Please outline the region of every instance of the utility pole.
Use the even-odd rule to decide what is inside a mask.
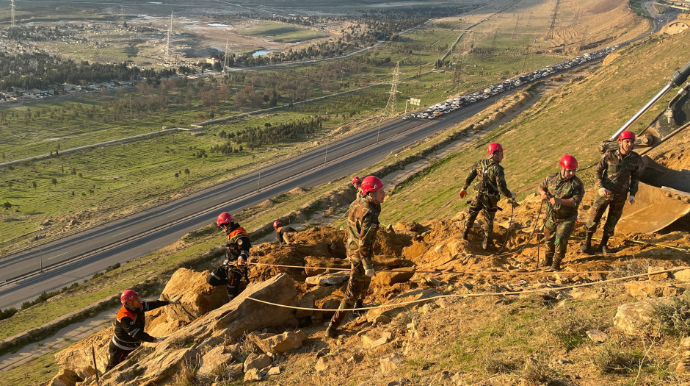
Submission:
[[[261,172],[259,169],[258,176],[258,191],[260,192],[261,187],[260,182],[261,176]]]
[[[393,72],[393,78],[391,84],[391,89],[389,92],[389,98],[386,106],[384,110],[384,116],[392,116],[395,112],[396,105],[397,101],[397,96],[398,92],[397,87],[400,82],[399,81],[400,70],[399,69],[399,62],[397,62],[395,68]]]
[[[42,245],[38,248],[40,248],[40,271],[42,274],[43,270],[43,266],[42,251]]]
[[[326,145],[324,160],[324,163],[327,163],[327,157],[328,149],[328,145]]]
[[[15,26],[15,1],[13,0],[11,0],[11,27],[14,28]]]
[[[226,72],[226,68],[228,65],[228,55],[229,39],[226,39],[225,53],[224,56],[224,63],[222,73],[225,74]]]

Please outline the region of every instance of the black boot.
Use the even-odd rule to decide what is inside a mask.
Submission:
[[[548,272],[553,272],[560,271],[561,269],[560,263],[561,263],[563,256],[559,253],[554,256],[552,266],[545,271]]]
[[[486,233],[484,239],[482,243],[482,249],[486,251],[490,250],[491,249],[495,249],[492,238],[490,233]]]
[[[591,243],[592,237],[594,232],[586,231],[586,235],[585,241],[582,245],[579,252],[589,254],[591,250]]]
[[[608,241],[610,237],[609,235],[604,234],[602,237],[601,241],[597,249],[599,253],[607,254],[611,252],[608,248],[607,245]]]
[[[554,254],[552,251],[551,253],[547,253],[545,256],[545,259],[541,267],[550,267],[553,263],[553,258]]]

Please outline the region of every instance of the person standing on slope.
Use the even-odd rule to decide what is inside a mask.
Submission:
[[[276,232],[277,240],[280,245],[289,243],[285,236],[288,233],[296,233],[297,231],[293,228],[289,226],[282,226],[281,222],[277,220],[273,222],[273,227]]]
[[[475,186],[477,193],[471,201],[469,209],[469,215],[466,220],[462,236],[463,240],[468,240],[468,234],[481,210],[485,219],[484,230],[484,239],[481,247],[486,250],[493,246],[492,236],[493,232],[493,224],[501,194],[510,199],[514,199],[516,195],[508,190],[504,174],[504,170],[500,163],[504,157],[502,146],[498,143],[490,143],[487,150],[489,158],[478,161],[474,164],[471,171],[465,180],[465,184],[459,194],[461,199],[466,197],[468,188],[476,177],[479,183]]]
[[[361,193],[360,189],[361,185],[361,179],[357,176],[356,176],[352,178],[351,184],[355,187],[357,196],[357,198],[360,198],[362,196]]]
[[[379,217],[381,210],[381,205],[385,198],[385,194],[383,182],[375,176],[368,176],[363,179],[360,187],[362,196],[353,201],[349,208],[348,219],[348,238],[346,242],[347,255],[351,265],[351,272],[345,296],[341,302],[339,309],[351,308],[354,304],[356,309],[361,307],[363,295],[366,291],[375,272],[372,263],[374,241],[379,227]],[[326,337],[333,338],[337,337],[337,329],[345,318],[346,311],[337,311],[332,318],[326,332]]]
[[[537,192],[546,203],[546,211],[547,215],[544,226],[544,236],[546,247],[546,254],[543,266],[548,267],[547,271],[557,271],[561,270],[560,263],[566,254],[568,241],[573,231],[578,212],[579,206],[585,193],[584,184],[576,175],[578,164],[577,159],[571,155],[567,154],[560,159],[560,172],[547,177],[538,188]]]
[[[179,295],[170,301],[161,300],[155,301],[141,301],[137,293],[131,289],[127,289],[121,294],[120,298],[122,306],[118,312],[114,326],[114,334],[109,344],[109,359],[105,372],[109,371],[120,363],[124,361],[131,352],[140,346],[142,342],[159,342],[165,339],[165,337],[155,338],[145,332],[145,312],[170,304],[179,304]]]
[[[247,282],[249,282],[247,265],[251,244],[249,236],[245,230],[238,224],[234,222],[233,216],[230,213],[224,212],[218,215],[216,224],[225,231],[228,236],[226,255],[226,259],[212,272],[207,277],[207,283],[213,286],[217,286],[225,284],[231,300],[240,293],[240,283],[243,276]]]
[[[618,135],[618,150],[606,150],[595,170],[595,185],[597,189],[597,196],[593,204],[586,227],[586,238],[581,248],[582,253],[591,253],[591,239],[599,224],[604,213],[608,209],[607,219],[604,225],[602,238],[596,252],[608,253],[607,242],[614,233],[615,227],[622,214],[626,199],[630,204],[634,204],[640,178],[641,158],[638,153],[633,151],[635,138],[635,134],[627,130]]]

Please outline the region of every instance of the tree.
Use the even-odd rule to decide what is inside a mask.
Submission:
[[[51,183],[55,186],[57,185],[58,181],[56,178],[52,178]]]
[[[191,174],[190,173],[190,170],[188,169],[184,169],[184,173],[187,175]]]
[[[37,183],[35,181],[31,183],[33,184],[32,185],[35,191],[36,191],[37,187]]]
[[[8,181],[8,186],[10,191],[11,190],[13,186],[13,181]]]
[[[11,203],[7,202],[6,201],[3,205],[5,209],[6,210],[11,209],[11,208],[13,205]]]

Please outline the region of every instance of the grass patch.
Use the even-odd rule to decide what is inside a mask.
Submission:
[[[58,366],[55,362],[54,357],[55,353],[51,353],[35,358],[24,364],[2,372],[2,378],[0,381],[0,385],[35,385],[44,383],[48,381],[56,375],[58,370]]]

